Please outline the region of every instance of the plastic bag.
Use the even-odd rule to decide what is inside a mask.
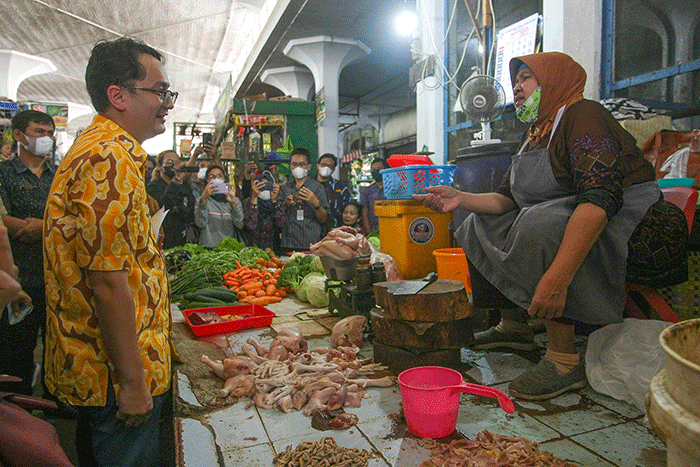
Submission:
[[[673,323],[656,320],[642,320],[629,318],[620,323],[610,324],[590,334],[585,357],[586,373],[590,385],[596,391],[633,404],[643,412],[645,411],[645,399],[649,389],[651,380],[664,365],[665,355],[659,341],[660,333]]]
[[[686,178],[689,156],[690,152],[690,148],[683,148],[674,153],[666,159],[660,169],[660,171],[669,173],[663,178]]]

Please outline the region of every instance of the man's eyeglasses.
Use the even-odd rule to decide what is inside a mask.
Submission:
[[[139,87],[131,86],[130,89],[149,91],[158,94],[160,98],[161,103],[164,105],[175,104],[178,96],[178,92],[174,92],[170,90],[166,90],[151,88]]]

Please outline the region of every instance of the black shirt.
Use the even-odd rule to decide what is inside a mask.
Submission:
[[[12,159],[0,162],[0,194],[9,216],[21,219],[32,218],[43,219],[45,208],[56,167],[48,161],[45,162],[45,168],[40,177],[34,174],[17,156]],[[14,260],[20,271],[19,276],[19,281],[24,288],[44,287],[43,260],[43,251],[42,240],[32,242],[10,241]]]

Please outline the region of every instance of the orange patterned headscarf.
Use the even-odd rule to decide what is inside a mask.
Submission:
[[[530,127],[528,135],[532,144],[537,144],[542,137],[546,135],[552,130],[557,111],[564,105],[570,105],[583,99],[583,95],[587,76],[583,67],[566,54],[559,52],[546,52],[512,58],[509,65],[512,83],[514,82],[522,63],[532,70],[541,87],[541,101],[539,107],[539,113],[537,121]]]

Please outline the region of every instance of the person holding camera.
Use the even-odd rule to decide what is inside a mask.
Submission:
[[[286,219],[282,200],[279,196],[280,189],[275,183],[274,177],[269,171],[265,171],[252,181],[252,195],[243,201],[243,209],[245,217],[245,223],[250,243],[262,249],[270,248],[274,251],[278,250],[280,232],[285,223]]]
[[[235,190],[231,185],[224,169],[216,164],[207,168],[206,177],[207,184],[195,209],[195,222],[200,231],[199,244],[208,248],[216,247],[224,238],[232,237],[245,243],[245,239],[242,230],[244,226],[244,216],[241,201],[236,197]]]

